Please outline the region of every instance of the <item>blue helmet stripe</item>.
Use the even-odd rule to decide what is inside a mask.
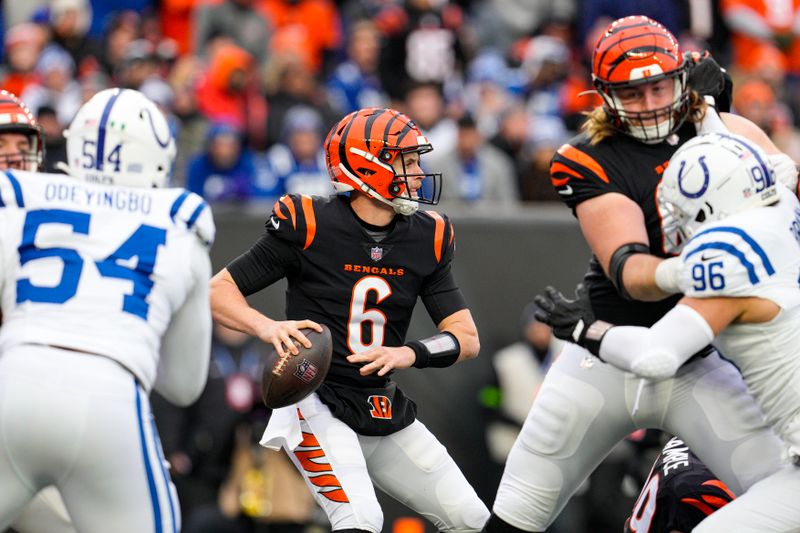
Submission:
[[[4,171],[9,180],[11,184],[14,191],[15,197],[16,202],[18,207],[25,208],[24,201],[22,191],[19,181],[13,175],[10,171]],[[2,202],[1,198],[0,202]]]
[[[122,92],[122,90],[118,90],[106,103],[101,118],[98,129],[97,149],[95,165],[97,170],[102,170],[104,161],[104,149],[106,133],[106,127],[111,110],[116,100]]]
[[[714,249],[723,251],[728,253],[739,259],[741,263],[745,268],[747,270],[750,282],[754,285],[760,281],[755,271],[755,266],[746,259],[745,254],[729,243],[721,242],[707,242],[697,247],[686,255],[687,259],[693,255],[707,249]]]
[[[707,229],[696,234],[693,238],[696,238],[702,235],[716,232],[725,233],[732,233],[742,238],[760,258],[767,273],[771,276],[775,273],[775,271],[767,255],[759,244],[743,230],[736,227],[720,226],[713,228]]]
[[[724,133],[719,133],[717,134],[723,137],[728,138],[745,146],[755,157],[759,163],[764,173],[765,179],[768,179],[771,175],[765,161],[761,157],[759,154],[758,149],[753,147],[747,140],[739,136],[735,137]],[[775,185],[772,182],[771,185]]]

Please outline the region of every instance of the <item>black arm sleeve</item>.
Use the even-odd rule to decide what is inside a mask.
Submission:
[[[237,286],[244,296],[248,296],[287,276],[291,272],[299,268],[300,264],[297,250],[289,243],[266,232],[249,250],[232,261],[226,267]]]
[[[444,265],[438,269],[425,280],[420,297],[434,323],[438,325],[446,317],[462,309],[467,308],[466,301],[455,281],[452,274],[450,261],[446,261]]]

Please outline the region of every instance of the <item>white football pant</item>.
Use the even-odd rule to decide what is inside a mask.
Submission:
[[[419,420],[392,435],[380,437],[363,436],[356,433],[343,422],[334,417],[314,393],[297,404],[296,413],[301,413],[300,425],[302,440],[300,446],[287,452],[314,495],[317,502],[326,512],[334,531],[345,529],[359,529],[380,533],[383,529],[383,515],[375,491],[376,487],[432,522],[440,532],[479,532],[488,519],[489,511],[469,484],[445,448]],[[284,416],[286,411],[276,410],[272,416]]]
[[[778,471],[785,462],[781,459],[782,443],[768,427],[736,368],[716,353],[687,362],[673,378],[658,382],[649,382],[605,364],[577,345],[568,343],[549,371],[508,458],[493,508],[494,513],[506,522],[524,531],[541,532],[550,525],[575,491],[620,440],[638,428],[659,428],[684,440],[702,461],[737,495],[758,481]]]
[[[0,531],[9,526],[39,491],[51,484],[58,489],[76,529],[84,533],[176,533],[180,528],[180,511],[154,424],[147,395],[133,376],[118,363],[108,358],[42,346],[26,345],[14,348],[0,356],[0,493]]]

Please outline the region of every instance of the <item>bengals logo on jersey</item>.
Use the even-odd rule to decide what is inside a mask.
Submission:
[[[391,420],[392,418],[392,405],[391,401],[387,396],[379,395],[370,395],[367,400],[370,406],[370,414],[373,418]]]

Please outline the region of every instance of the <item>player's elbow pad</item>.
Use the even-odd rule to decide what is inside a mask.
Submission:
[[[681,362],[675,354],[668,350],[661,347],[653,347],[632,362],[631,367],[631,371],[639,376],[649,379],[656,380],[662,380],[674,376],[680,366]]]

